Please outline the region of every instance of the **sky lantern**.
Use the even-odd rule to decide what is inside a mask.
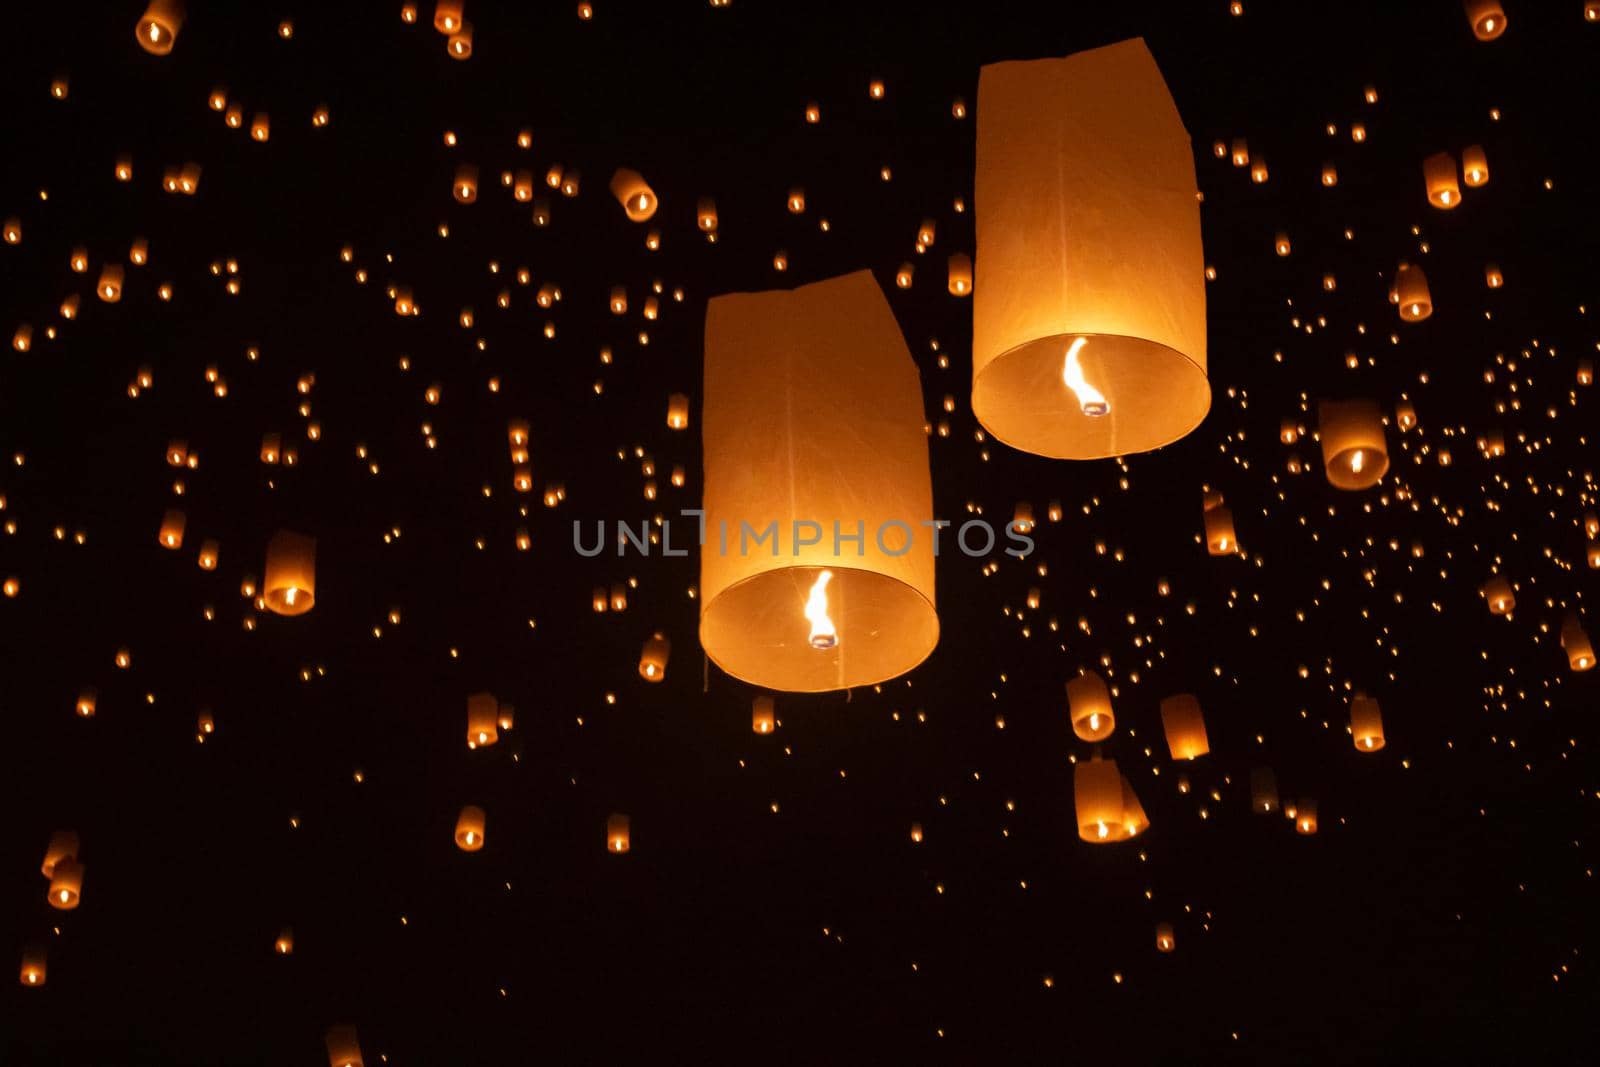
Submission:
[[[1172,760],[1191,760],[1210,752],[1203,714],[1198,698],[1192,694],[1177,694],[1161,699],[1160,710],[1163,726]]]
[[[658,205],[658,198],[639,172],[626,168],[618,168],[612,176],[609,187],[612,194],[623,208],[627,217],[634,222],[645,222],[654,216]]]
[[[1075,811],[1080,839],[1092,843],[1111,843],[1126,840],[1138,835],[1148,826],[1148,820],[1131,786],[1119,770],[1115,760],[1085,760],[1076,764],[1074,771],[1074,789]]]
[[[263,596],[267,609],[277,614],[291,616],[303,614],[312,608],[315,598],[315,539],[287,530],[280,530],[268,541],[263,586]]]
[[[1158,951],[1162,953],[1171,953],[1175,947],[1175,936],[1171,923],[1163,922],[1157,925],[1155,942]]]
[[[454,837],[456,845],[463,851],[474,852],[482,849],[485,838],[485,813],[482,808],[474,805],[465,805],[460,811],[456,825]]]
[[[1296,830],[1298,834],[1306,836],[1315,835],[1318,829],[1318,820],[1317,803],[1314,799],[1304,798],[1297,803],[1294,816]]]
[[[329,1027],[325,1035],[325,1046],[328,1054],[330,1067],[365,1067],[355,1025],[341,1024]]]
[[[293,928],[287,926],[282,928],[274,941],[274,953],[281,956],[288,956],[293,954],[294,946]]]
[[[1487,184],[1490,176],[1485,151],[1481,145],[1474,144],[1466,147],[1462,153],[1462,174],[1465,184],[1469,187],[1477,188]]]
[[[435,6],[433,24],[436,31],[447,36],[456,33],[463,23],[464,15],[464,0],[438,0]]]
[[[120,264],[108,263],[103,266],[96,287],[96,291],[101,300],[107,303],[115,303],[121,300],[124,277],[124,269]]]
[[[754,733],[763,735],[772,733],[776,727],[774,698],[767,693],[754,698],[752,706],[752,729]]]
[[[1505,31],[1507,19],[1498,0],[1464,0],[1464,9],[1474,36],[1480,41],[1494,41]]]
[[[1492,615],[1506,615],[1515,608],[1516,600],[1511,582],[1504,575],[1494,575],[1486,582],[1481,591]]]
[[[659,682],[663,680],[671,649],[671,641],[659,630],[646,640],[642,649],[639,664],[639,675],[648,682]]]
[[[1275,773],[1269,767],[1256,767],[1251,770],[1250,777],[1251,806],[1253,811],[1259,814],[1271,814],[1279,808],[1279,797]]]
[[[1393,296],[1402,320],[1420,323],[1432,314],[1433,307],[1427,280],[1421,268],[1403,261],[1398,267],[1395,277]]]
[[[947,267],[948,292],[953,296],[962,297],[970,295],[972,291],[972,261],[970,256],[964,253],[955,253],[948,256]]]
[[[30,945],[24,949],[21,960],[19,978],[21,985],[29,987],[43,987],[47,979],[47,958],[46,951],[42,946]]]
[[[1589,638],[1575,616],[1564,621],[1560,633],[1560,642],[1568,657],[1570,668],[1577,673],[1591,669],[1595,663],[1595,654]]]
[[[1453,209],[1461,204],[1461,196],[1458,184],[1456,160],[1446,151],[1425,157],[1423,166],[1427,198],[1434,206],[1443,209]]]
[[[627,853],[631,847],[631,828],[629,815],[614,813],[608,816],[606,828],[607,849],[610,853],[617,854]]]
[[[1208,554],[1216,557],[1237,554],[1238,547],[1231,510],[1223,504],[1221,493],[1206,493],[1203,499],[1203,513],[1204,533]]]
[[[1325,470],[1329,483],[1337,488],[1348,490],[1366,489],[1376,485],[1388,470],[1389,462],[1381,412],[1374,401],[1356,399],[1343,401],[1323,400],[1318,405],[1320,439]]]
[[[457,32],[451,34],[447,41],[447,53],[453,60],[464,60],[470,58],[473,49],[474,31],[472,23],[468,22],[462,22]]]
[[[136,37],[143,49],[150,54],[164,56],[171,52],[185,17],[185,5],[183,0],[151,0],[136,26]]]
[[[159,529],[158,540],[162,547],[172,550],[180,548],[182,544],[186,522],[186,514],[180,510],[173,509],[165,512]]]
[[[981,424],[999,440],[1024,451],[1056,458],[1094,459],[1150,450],[1180,439],[1197,426],[1209,410],[1203,254],[1193,161],[1188,135],[1154,59],[1140,38],[1061,58],[991,64],[981,70],[977,128],[976,203],[977,264],[985,273],[984,294],[974,293],[973,410]]]
[[[687,428],[689,420],[689,399],[687,395],[680,393],[674,393],[669,396],[666,422],[669,429],[680,430]]]
[[[1357,750],[1363,752],[1372,752],[1382,749],[1385,744],[1381,711],[1378,701],[1358,690],[1353,696],[1349,706],[1350,728],[1353,742]]]
[[[921,387],[916,369],[882,292],[870,272],[863,271],[798,288],[715,297],[707,306],[702,422],[705,528],[700,575],[700,639],[708,657],[730,675],[766,689],[815,692],[872,684],[905,673],[926,658],[939,639],[934,593],[934,547],[926,523],[932,519],[932,499]]]
[[[1087,671],[1066,683],[1070,719],[1074,733],[1080,739],[1087,742],[1098,742],[1109,736],[1116,726],[1109,689],[1103,678],[1097,672]]]
[[[1503,275],[1497,264],[1491,263],[1487,263],[1484,270],[1487,288],[1496,289],[1503,287]]]
[[[492,693],[481,692],[467,696],[467,748],[472,749],[495,744],[498,739],[498,700]]]
[[[478,190],[479,170],[476,165],[465,163],[457,165],[453,181],[453,196],[459,203],[468,204],[476,201]]]
[[[74,856],[60,858],[54,863],[50,878],[50,883],[47,899],[51,906],[59,910],[71,910],[77,908],[80,902],[84,871],[83,865]]]
[[[41,868],[41,872],[45,878],[52,878],[58,863],[64,860],[76,860],[80,847],[78,834],[74,831],[64,830],[54,832],[49,840]]]
[[[719,222],[716,204],[713,198],[707,197],[698,198],[696,211],[698,229],[708,234],[715,234]]]

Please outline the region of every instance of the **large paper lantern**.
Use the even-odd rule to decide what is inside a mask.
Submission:
[[[315,539],[292,531],[280,530],[268,541],[263,588],[264,601],[268,610],[281,615],[300,615],[312,609],[315,597]]]
[[[864,271],[794,289],[722,296],[711,300],[707,312],[702,420],[705,475],[700,637],[708,657],[731,676],[774,691],[818,692],[876,683],[911,670],[933,650],[940,632],[935,607],[931,490],[921,390],[917,372],[883,295],[870,273]]]
[[[1361,692],[1356,692],[1350,703],[1350,726],[1353,742],[1358,751],[1373,752],[1383,748],[1385,744],[1381,711],[1378,701]]]
[[[1319,403],[1319,434],[1326,475],[1330,484],[1340,489],[1359,490],[1376,485],[1387,471],[1389,464],[1381,412],[1375,402],[1365,400],[1325,401]]]
[[[151,0],[136,26],[136,36],[142,48],[149,53],[156,55],[166,55],[171,52],[185,17],[185,5],[182,0]]]
[[[1160,712],[1171,758],[1189,760],[1208,754],[1210,750],[1203,714],[1198,698],[1191,694],[1179,694],[1162,699],[1160,705]]]
[[[1503,10],[1498,0],[1464,0],[1464,8],[1474,35],[1479,41],[1493,41],[1504,32],[1507,20]]]
[[[1131,787],[1119,770],[1114,760],[1094,760],[1078,763],[1075,768],[1074,781],[1075,810],[1080,838],[1091,843],[1110,843],[1129,839],[1143,831],[1149,822]]]
[[[978,277],[974,286],[973,410],[987,431],[1013,447],[1053,458],[1092,459],[1150,450],[1175,441],[1194,429],[1209,410],[1203,252],[1193,163],[1189,137],[1155,62],[1141,38],[1061,58],[985,65],[980,73],[975,194]]]

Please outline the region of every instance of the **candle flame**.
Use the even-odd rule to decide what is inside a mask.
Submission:
[[[826,588],[832,577],[832,571],[822,569],[811,589],[804,610],[804,615],[811,625],[809,640],[812,647],[821,650],[833,649],[838,643],[837,634],[833,623],[828,614],[828,606]]]
[[[1351,472],[1357,474],[1361,473],[1364,463],[1364,453],[1358,449],[1352,455],[1350,461],[1350,466]]]
[[[1092,417],[1100,417],[1109,413],[1110,406],[1104,395],[1086,381],[1079,363],[1079,353],[1087,341],[1087,337],[1078,337],[1072,342],[1066,353],[1062,374],[1063,381],[1079,402],[1082,414]]]

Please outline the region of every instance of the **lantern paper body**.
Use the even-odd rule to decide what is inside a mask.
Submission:
[[[55,831],[49,841],[41,868],[42,875],[47,878],[53,877],[56,865],[63,860],[76,860],[80,848],[78,834],[73,831]]]
[[[1362,400],[1324,401],[1319,403],[1319,433],[1327,480],[1337,488],[1348,490],[1365,489],[1377,484],[1386,472],[1389,464],[1381,414],[1376,402]]]
[[[462,808],[459,814],[455,830],[455,841],[460,850],[472,852],[480,850],[484,845],[486,816],[483,808],[468,804]]]
[[[1166,953],[1172,952],[1175,947],[1175,937],[1172,925],[1164,922],[1158,924],[1156,930],[1156,946],[1159,952]]]
[[[1359,751],[1366,752],[1376,751],[1384,747],[1385,741],[1380,707],[1377,700],[1358,692],[1352,699],[1350,705],[1350,725],[1354,745]]]
[[[1425,158],[1423,166],[1428,201],[1436,207],[1444,209],[1453,209],[1461,203],[1461,197],[1457,180],[1456,160],[1448,153],[1438,153]]]
[[[1498,0],[1465,0],[1464,7],[1474,35],[1479,41],[1493,41],[1504,32],[1506,25],[1506,17]]]
[[[701,642],[709,658],[730,675],[774,691],[817,692],[870,684],[900,675],[924,660],[938,641],[932,540],[922,523],[933,518],[921,385],[894,318],[871,273],[864,271],[795,289],[713,298],[707,311],[703,405],[705,543],[701,555]]]
[[[614,813],[607,818],[607,848],[610,853],[619,854],[628,852],[631,847],[631,831],[630,820],[627,815]]]
[[[776,727],[774,700],[770,695],[764,695],[754,698],[752,709],[752,731],[763,735],[772,733]]]
[[[1573,671],[1582,672],[1591,669],[1596,662],[1592,644],[1585,631],[1579,626],[1573,624],[1564,627],[1561,636],[1561,643],[1568,656],[1569,666]]]
[[[24,951],[21,962],[19,978],[21,984],[28,987],[41,987],[46,983],[47,975],[46,954],[42,948],[30,947]]]
[[[1420,267],[1402,263],[1397,270],[1394,292],[1402,319],[1415,322],[1428,318],[1432,312],[1431,295],[1426,277]]]
[[[1208,553],[1213,556],[1223,556],[1235,554],[1238,549],[1232,514],[1229,508],[1220,505],[1207,509],[1204,513],[1204,530]]]
[[[1252,811],[1266,815],[1274,812],[1279,808],[1279,796],[1275,774],[1270,768],[1259,767],[1252,769],[1250,776],[1251,799]]]
[[[136,36],[142,48],[149,53],[156,55],[166,55],[171,52],[185,17],[185,6],[182,0],[151,0],[136,27]]]
[[[672,429],[679,430],[687,428],[689,419],[689,399],[686,394],[676,393],[669,396],[667,416],[667,426]]]
[[[494,694],[483,692],[470,695],[467,699],[467,744],[470,749],[495,744],[498,739],[498,702]]]
[[[48,898],[50,905],[59,910],[69,910],[77,908],[80,901],[84,872],[84,868],[75,857],[59,859],[54,865],[50,879]]]
[[[165,513],[159,530],[158,541],[164,547],[171,550],[175,550],[181,547],[186,524],[186,518],[185,513],[179,510],[170,510]]]
[[[279,955],[287,956],[293,954],[294,940],[292,928],[284,927],[274,942],[274,952]]]
[[[670,640],[659,632],[652,635],[645,643],[641,652],[639,671],[641,677],[650,682],[659,682],[663,680],[671,648]]]
[[[1202,710],[1198,700],[1193,694],[1179,694],[1163,699],[1159,705],[1165,734],[1172,758],[1188,760],[1205,755],[1210,751]]]
[[[947,264],[947,286],[951,295],[962,297],[970,295],[972,291],[972,262],[970,257],[964,253],[956,253],[949,256]]]
[[[286,530],[275,533],[268,543],[263,588],[263,594],[267,609],[277,614],[291,616],[303,614],[313,607],[315,596],[315,539]]]
[[[658,200],[654,192],[638,172],[625,168],[619,168],[613,175],[610,182],[610,190],[621,205],[630,221],[641,222],[649,220],[657,210]]]
[[[344,1024],[330,1027],[325,1036],[325,1044],[329,1059],[330,1067],[364,1067],[360,1046],[356,1029],[353,1025]]]
[[[1074,732],[1079,739],[1089,742],[1097,742],[1109,736],[1115,728],[1115,722],[1109,690],[1103,678],[1095,672],[1086,672],[1066,683],[1070,719]]]
[[[1148,824],[1143,809],[1114,760],[1079,762],[1075,767],[1074,784],[1075,810],[1080,839],[1093,843],[1107,843],[1126,840],[1139,834]]]
[[[1062,58],[986,65],[980,75],[976,178],[977,267],[984,285],[974,287],[973,410],[986,429],[1014,448],[1054,458],[1091,459],[1144,451],[1176,441],[1196,427],[1209,409],[1202,244],[1190,141],[1166,85],[1142,39],[1135,39]]]
[[[1516,601],[1512,586],[1509,580],[1503,576],[1495,576],[1486,583],[1482,591],[1491,613],[1495,615],[1509,614],[1515,607]]]
[[[1303,835],[1315,835],[1318,829],[1317,806],[1316,801],[1308,799],[1302,799],[1297,805],[1295,813],[1295,823],[1297,833]]]
[[[1481,145],[1471,145],[1462,150],[1462,175],[1464,183],[1469,187],[1480,187],[1488,183],[1490,174],[1485,152]]]

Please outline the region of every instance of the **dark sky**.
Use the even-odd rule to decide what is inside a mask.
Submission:
[[[1575,387],[1578,359],[1596,357],[1596,26],[1577,0],[1508,0],[1505,36],[1476,43],[1458,2],[1174,4],[628,3],[466,3],[476,51],[453,62],[424,2],[415,26],[382,4],[195,5],[170,57],[136,47],[136,2],[36,4],[7,13],[0,217],[21,219],[22,242],[0,246],[0,329],[32,325],[32,347],[0,356],[0,575],[22,583],[0,606],[0,767],[10,796],[0,828],[0,949],[49,946],[45,988],[0,985],[0,1062],[319,1064],[328,1025],[355,1023],[369,1064],[678,1061],[1470,1062],[1587,1060],[1595,1010],[1596,675],[1571,673],[1554,635],[1594,590],[1580,517],[1595,508],[1593,391]],[[705,301],[720,292],[791,286],[867,267],[877,274],[919,366],[930,421],[955,397],[949,436],[929,439],[936,515],[1007,520],[1018,500],[1064,505],[1029,561],[939,560],[940,647],[906,678],[844,695],[777,695],[778,732],[750,732],[751,687],[706,667],[696,639],[698,560],[576,555],[570,523],[667,515],[700,501],[699,383]],[[970,251],[977,73],[984,62],[1064,54],[1142,35],[1160,64],[1194,143],[1207,257],[1211,415],[1179,444],[1119,461],[1055,462],[979,440],[969,405],[971,304],[944,291],[945,255]],[[1085,667],[1116,675],[1118,730],[1103,746],[1133,781],[1152,827],[1118,846],[1077,840],[1070,762],[1092,751],[1071,734],[1062,685]],[[1319,397],[1414,401],[1419,429],[1389,427],[1390,475],[1361,494],[1331,488],[1313,443],[1279,444],[1283,417],[1312,427]],[[239,589],[281,527],[318,538],[316,607],[298,619],[257,611]],[[1421,159],[1481,143],[1493,177],[1450,213],[1426,204]],[[87,873],[79,909],[51,910],[38,866],[52,830],[78,831]],[[1186,690],[1205,705],[1212,753],[1186,767],[1168,760],[1157,703]],[[583,178],[539,229],[497,176],[557,163]],[[656,252],[605,191],[616,166],[640,169],[661,196]],[[1247,810],[1253,767],[1272,767],[1284,798],[1318,801],[1320,834]],[[516,706],[516,728],[480,752],[463,745],[465,696],[483,689]],[[1425,264],[1436,313],[1403,325],[1385,295],[1398,260]],[[1226,494],[1244,552],[1212,559],[1199,541],[1203,485]],[[1388,747],[1359,755],[1345,730],[1350,688],[1381,700]],[[527,419],[535,492],[513,492],[505,424]],[[1240,137],[1271,164],[1264,186],[1211,154],[1212,141]],[[217,86],[272,126],[260,144],[206,107]],[[1496,566],[1519,584],[1513,618],[1491,618],[1477,589]],[[468,855],[451,842],[456,813],[469,802],[488,811],[486,848]],[[665,682],[639,680],[639,647],[657,629],[674,642]],[[632,579],[626,612],[593,614],[590,589]],[[163,192],[164,166],[202,164],[196,196]],[[163,551],[155,534],[167,508],[188,514],[183,549]],[[711,195],[722,223],[715,246],[695,232],[694,201]],[[631,815],[632,852],[606,854],[608,813]],[[480,166],[478,203],[450,198],[459,162]],[[94,299],[106,262],[127,267],[121,302]],[[265,432],[299,451],[293,468],[259,462]],[[692,396],[690,431],[664,426],[670,392]],[[396,316],[386,286],[411,286],[424,314]],[[638,449],[655,459],[660,499],[645,501]],[[173,438],[200,455],[192,472],[163,461]],[[654,280],[665,290],[656,323],[638,313]],[[938,221],[935,247],[911,252],[921,219]],[[1508,451],[1487,459],[1475,441],[1498,429]],[[221,545],[214,573],[195,566],[205,538]],[[1174,925],[1176,952],[1155,952],[1156,923]],[[96,716],[73,714],[82,688],[99,689]],[[628,316],[608,313],[611,286],[629,288]]]

